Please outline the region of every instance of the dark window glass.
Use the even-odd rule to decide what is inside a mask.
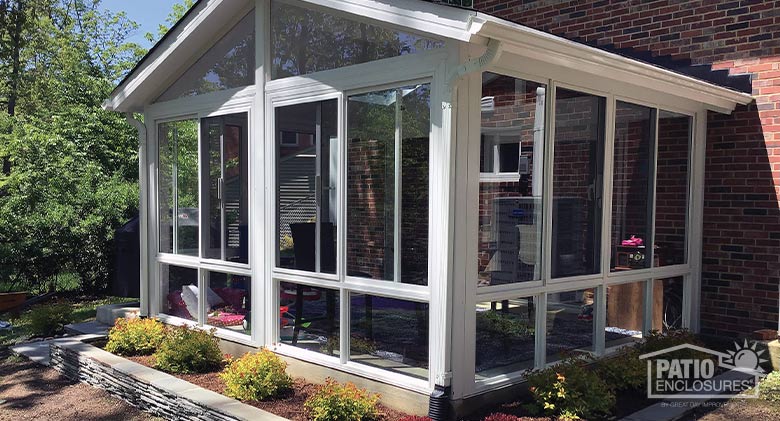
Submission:
[[[614,151],[612,212],[612,272],[650,267],[650,226],[652,215],[652,201],[653,187],[652,158],[654,146],[656,119],[655,109],[618,101],[616,105]]]
[[[280,342],[293,346],[337,357],[340,353],[339,342],[339,291],[282,282],[279,287],[280,317],[279,321],[280,325]]]
[[[602,214],[605,113],[606,98],[560,88],[556,92],[553,183],[552,270],[552,277],[561,277],[600,273],[600,244]]]
[[[692,131],[692,117],[661,110],[659,115],[658,130],[658,146],[656,188],[655,241],[655,265],[661,266],[687,263],[687,229],[691,135]]]

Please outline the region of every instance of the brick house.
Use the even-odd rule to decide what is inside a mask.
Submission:
[[[377,391],[393,387],[386,404],[443,420],[450,408],[463,415],[488,398],[523,382],[526,369],[543,367],[570,351],[606,356],[653,330],[687,329],[722,335],[749,334],[752,330],[777,327],[779,221],[773,168],[774,78],[780,74],[771,58],[775,41],[763,35],[773,27],[775,10],[762,3],[634,2],[478,1],[457,7],[418,0],[200,0],[118,86],[103,106],[124,114],[139,129],[141,189],[141,312],[169,323],[214,328],[226,344],[245,350],[267,347],[293,362],[303,376],[326,372]]]

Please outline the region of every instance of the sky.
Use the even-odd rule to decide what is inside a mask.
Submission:
[[[140,25],[139,29],[128,41],[137,43],[149,49],[152,45],[143,36],[148,32],[156,33],[159,24],[164,23],[167,16],[172,9],[173,5],[179,1],[176,0],[102,0],[102,8],[114,12],[125,11],[130,19],[136,22]]]

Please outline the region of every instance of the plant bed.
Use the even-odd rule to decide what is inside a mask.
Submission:
[[[274,398],[261,401],[244,401],[243,403],[295,421],[308,421],[303,403],[321,387],[296,377],[292,389]],[[178,378],[219,394],[225,394],[225,382],[219,377],[220,371],[216,370],[208,373],[196,374],[173,374]],[[397,421],[405,417],[404,413],[385,407],[380,404],[379,411],[382,415],[381,421]],[[127,359],[147,367],[154,367],[154,356],[140,356],[138,357],[127,357]]]

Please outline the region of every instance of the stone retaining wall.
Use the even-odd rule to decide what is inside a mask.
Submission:
[[[218,421],[251,420],[284,421],[285,419],[192,384],[172,376],[114,355],[87,343],[73,339],[53,342],[50,346],[51,366],[69,378],[100,388],[142,410],[169,420],[199,420]]]

